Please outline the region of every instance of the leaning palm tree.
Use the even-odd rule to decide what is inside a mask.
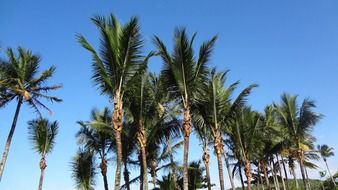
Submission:
[[[37,55],[34,54],[29,50],[18,47],[18,55],[16,55],[11,48],[7,49],[8,60],[0,62],[0,81],[2,81],[0,86],[1,92],[0,107],[2,107],[13,100],[17,100],[17,104],[16,109],[10,131],[7,138],[0,166],[0,182],[2,177],[11,143],[15,130],[21,106],[23,103],[27,103],[31,107],[41,116],[40,108],[47,109],[51,114],[51,110],[40,100],[44,99],[53,102],[61,102],[62,100],[56,97],[47,95],[48,92],[61,88],[61,85],[46,85],[47,80],[51,78],[55,72],[55,67],[53,66],[38,74],[41,58]]]
[[[77,190],[94,190],[96,172],[95,171],[95,158],[93,152],[87,149],[82,149],[80,148],[77,153],[73,158],[72,162],[71,163],[72,173],[72,177],[75,181],[76,185]]]
[[[294,153],[299,163],[302,177],[304,186],[306,190],[309,189],[306,177],[304,166],[304,151],[301,146],[303,142],[307,139],[312,138],[311,131],[314,125],[320,120],[321,116],[320,114],[314,112],[312,109],[316,107],[314,101],[307,98],[303,102],[301,106],[297,106],[297,96],[291,96],[287,94],[283,94],[281,97],[281,101],[280,105],[276,105],[276,109],[279,115],[279,119],[282,126],[287,129],[288,135],[293,142],[294,146]]]
[[[100,32],[100,42],[101,44],[99,50],[95,50],[83,36],[79,35],[77,37],[80,44],[92,54],[93,60],[92,66],[93,70],[92,78],[95,85],[99,87],[101,94],[107,94],[112,101],[114,109],[112,116],[112,123],[116,141],[117,153],[116,162],[115,185],[115,190],[120,189],[121,168],[122,156],[122,150],[121,133],[123,125],[123,103],[125,98],[124,94],[130,85],[134,78],[140,71],[145,69],[146,61],[150,54],[145,60],[141,54],[143,43],[137,18],[132,17],[130,21],[124,25],[121,25],[117,19],[112,15],[106,18],[99,16],[92,18],[93,23],[95,24]]]
[[[183,164],[184,170],[183,172],[184,190],[188,190],[188,163],[189,141],[191,130],[191,108],[195,92],[199,89],[206,79],[208,72],[207,64],[209,60],[215,43],[217,38],[216,36],[201,45],[198,56],[194,56],[193,45],[195,34],[190,40],[185,29],[176,29],[174,36],[174,46],[173,51],[170,55],[165,44],[161,41],[159,37],[155,36],[154,41],[155,45],[157,46],[158,52],[164,63],[164,67],[161,73],[164,83],[165,88],[171,92],[172,97],[180,103],[184,111],[183,118],[184,140],[184,155]]]
[[[334,156],[333,148],[329,147],[329,146],[325,144],[323,145],[318,145],[317,148],[318,152],[319,150],[320,155],[325,163],[327,168],[327,170],[333,183],[336,188],[337,186],[330,171],[329,167],[327,163],[327,158],[332,157],[330,156]]]
[[[91,121],[79,121],[77,122],[81,127],[79,131],[76,135],[79,144],[84,145],[85,148],[91,150],[96,156],[97,154],[101,161],[100,165],[101,173],[103,178],[104,186],[105,190],[109,190],[108,186],[107,171],[108,167],[107,163],[108,161],[107,157],[108,153],[112,150],[113,144],[112,133],[110,129],[111,121],[111,112],[109,108],[105,107],[102,112],[95,109],[92,110],[91,115]]]
[[[206,125],[207,128],[212,137],[217,158],[218,164],[220,186],[221,190],[225,189],[224,188],[224,184],[223,169],[222,160],[223,156],[226,156],[226,152],[224,155],[223,141],[223,137],[226,126],[230,121],[234,119],[235,114],[243,104],[245,102],[245,98],[249,95],[251,91],[256,85],[252,85],[243,90],[236,99],[232,102],[231,97],[239,82],[232,83],[229,87],[224,87],[227,72],[217,73],[214,68],[211,72],[210,77],[207,81],[202,91],[196,94],[195,103],[193,106],[193,119],[196,126],[201,126]],[[226,157],[226,164],[229,176],[231,183],[232,189],[235,189],[231,173],[231,170]]]
[[[47,119],[41,118],[40,119],[32,120],[28,122],[29,137],[32,142],[33,146],[34,149],[40,154],[41,158],[40,163],[40,167],[41,173],[39,183],[38,190],[42,190],[44,176],[44,172],[47,166],[46,162],[46,158],[45,160],[47,154],[51,153],[55,143],[55,138],[58,132],[58,125],[57,121],[51,122],[50,123]]]

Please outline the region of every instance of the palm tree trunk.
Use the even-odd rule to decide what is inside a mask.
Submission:
[[[274,182],[275,188],[277,190],[279,190],[280,189],[279,184],[275,170],[274,165],[273,158],[271,158],[270,161],[270,165],[271,169]]]
[[[124,170],[123,174],[124,174],[125,185],[127,190],[130,190],[130,185],[129,180],[130,182],[129,176],[129,172],[127,167],[127,163],[125,160],[124,165]]]
[[[295,171],[294,167],[291,168],[291,169],[293,177],[294,177],[294,180],[296,185],[296,189],[299,189],[299,185],[298,182]]]
[[[103,178],[104,186],[105,190],[109,190],[108,186],[107,173],[107,161],[104,157],[103,159],[102,157],[100,165],[101,173],[101,174]]]
[[[189,190],[188,187],[189,182],[188,181],[188,162],[189,144],[189,139],[191,131],[191,119],[190,110],[189,108],[185,108],[184,113],[184,120],[183,124],[184,134],[184,161],[183,165],[184,169],[183,174],[183,190]],[[187,103],[188,103],[188,101],[184,101]]]
[[[226,152],[224,150],[223,152],[225,161],[228,173],[229,178],[231,185],[231,189],[234,190],[236,189],[236,186],[235,186],[233,177],[231,173],[231,170],[229,160]]]
[[[281,158],[282,160],[282,164],[284,172],[285,177],[287,182],[286,185],[286,188],[289,189],[289,185],[288,181],[289,182],[286,168],[283,157]]]
[[[157,188],[156,187],[157,180],[156,177],[157,177],[156,174],[156,169],[154,165],[152,163],[151,166],[151,173],[153,185],[153,189]]]
[[[142,158],[142,166],[141,168],[142,172],[143,190],[148,190],[148,186],[147,171],[146,153],[146,140],[144,126],[141,120],[139,123],[139,131],[137,136],[141,152]]]
[[[326,165],[328,172],[333,183],[336,188],[337,186],[331,173],[326,160],[325,158],[324,161]]]
[[[122,124],[123,114],[122,103],[122,99],[120,99],[120,94],[116,92],[116,96],[114,98],[114,104],[113,121],[112,119],[114,131],[116,143],[116,148],[117,152],[116,163],[115,182],[115,190],[120,190],[121,169],[122,157],[122,148],[121,133],[123,125]]]
[[[277,161],[278,165],[278,168],[281,179],[283,190],[286,190],[286,187],[282,173],[282,168],[280,163],[281,163],[279,159],[279,157],[277,153],[276,156]]]
[[[311,189],[311,184],[310,186],[309,178],[308,174],[307,169],[308,168],[304,167],[306,176],[306,178],[309,189]]]
[[[204,150],[203,156],[202,158],[204,163],[206,172],[207,186],[208,190],[211,190],[210,174],[209,166],[210,156],[208,152],[208,148],[206,144],[203,149],[204,149],[203,152]]]
[[[258,173],[259,178],[258,179],[261,186],[261,189],[264,190],[264,188],[265,190],[264,185],[261,174],[261,161],[258,161],[257,173]]]
[[[309,190],[308,185],[306,179],[304,167],[303,158],[303,151],[301,150],[299,150],[297,154],[298,154],[298,160],[300,167],[302,177],[304,188],[305,190]]]
[[[243,181],[242,171],[240,163],[239,164],[238,168],[239,166],[239,173],[242,187],[242,190],[245,190],[244,179]]]
[[[248,190],[251,190],[251,182],[252,176],[250,162],[249,160],[245,160],[245,164],[244,162],[245,168],[245,174],[247,178]]]
[[[263,165],[264,172],[264,176],[268,190],[270,190],[271,189],[270,184],[269,177],[268,179],[267,166],[267,162],[268,161],[264,160]]]
[[[45,155],[42,155],[42,157],[40,161],[40,168],[41,172],[39,182],[38,190],[42,190],[44,175],[45,168],[47,167],[45,159]]]
[[[5,166],[9,151],[11,143],[12,138],[15,130],[17,121],[19,114],[22,103],[22,97],[20,97],[18,101],[18,102],[15,113],[11,128],[8,136],[7,139],[5,147],[2,158],[0,165],[0,181],[1,181],[3,173]]]
[[[222,162],[223,146],[222,139],[219,132],[216,134],[214,146],[217,157],[218,169],[219,176],[220,188],[222,190],[224,190],[224,184],[223,167]]]
[[[140,176],[139,174],[140,178],[140,190],[143,190],[143,170],[144,172],[143,166],[144,165],[140,164]],[[142,163],[142,153],[140,153],[138,157],[139,157],[139,162]]]

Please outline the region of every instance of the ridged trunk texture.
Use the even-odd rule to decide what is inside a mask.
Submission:
[[[108,186],[107,173],[107,160],[104,158],[102,158],[101,161],[100,166],[99,166],[101,170],[101,174],[103,178],[104,185],[104,189],[107,190],[109,190]]]
[[[122,148],[121,133],[123,125],[122,122],[123,117],[122,100],[119,93],[116,93],[116,95],[114,98],[114,110],[112,119],[115,137],[117,154],[116,159],[116,163],[115,182],[115,190],[120,190],[121,171],[122,155]]]
[[[223,150],[224,157],[226,165],[229,178],[231,186],[231,188],[232,190],[236,190],[236,185],[235,187],[234,180],[232,174],[228,157],[226,152]]]
[[[215,137],[214,137],[215,139],[214,146],[217,158],[218,168],[219,179],[220,187],[221,190],[224,190],[224,183],[223,168],[222,161],[223,149],[223,145],[221,136],[219,132],[218,131]]]
[[[189,139],[191,131],[191,121],[190,108],[185,108],[184,111],[184,119],[183,123],[184,137],[184,161],[183,165],[184,169],[183,174],[183,190],[189,190],[188,171],[188,162],[189,144]],[[186,102],[188,102],[187,100]]]
[[[146,151],[146,139],[144,126],[142,121],[139,121],[139,130],[137,136],[138,142],[141,152],[142,160],[141,158],[142,164],[142,168],[141,166],[142,174],[142,180],[143,190],[148,190],[148,186],[147,171]]]
[[[18,102],[15,113],[12,124],[5,146],[5,147],[2,158],[0,165],[0,183],[2,178],[2,177],[4,170],[6,162],[10,148],[11,143],[13,135],[15,131],[16,125],[20,110],[22,103],[22,97],[20,97],[18,101]]]
[[[208,190],[211,190],[210,174],[209,161],[210,163],[210,157],[208,149],[208,147],[206,144],[203,149],[204,153],[203,152],[203,157],[202,157],[205,167],[206,172],[207,186]]]
[[[44,175],[45,170],[47,166],[46,163],[45,156],[43,155],[41,159],[39,164],[41,172],[39,182],[38,190],[42,190]]]
[[[251,190],[252,189],[251,186],[252,173],[251,172],[251,166],[249,160],[245,160],[244,164],[245,168],[244,171],[245,169],[245,174],[247,178],[248,190]]]

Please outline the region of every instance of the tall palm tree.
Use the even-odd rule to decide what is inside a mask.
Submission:
[[[40,163],[40,167],[41,173],[39,183],[38,190],[42,190],[44,176],[44,172],[47,166],[46,162],[46,158],[45,160],[47,154],[51,153],[55,143],[55,139],[58,132],[58,125],[57,121],[51,122],[50,123],[47,119],[41,118],[40,119],[32,120],[28,122],[29,137],[32,142],[34,150],[40,154],[41,158]]]
[[[325,163],[329,174],[332,181],[335,187],[337,187],[337,186],[330,171],[329,167],[327,163],[327,158],[332,157],[330,156],[334,156],[333,148],[329,147],[329,146],[325,144],[323,145],[318,145],[317,148],[318,152],[319,150],[320,155]]]
[[[99,50],[95,50],[83,36],[79,35],[77,37],[80,44],[92,54],[93,60],[92,66],[93,70],[92,79],[95,85],[100,89],[101,93],[109,96],[114,104],[114,110],[112,116],[112,121],[116,142],[117,151],[115,181],[115,190],[120,189],[121,168],[122,156],[122,150],[121,133],[123,125],[123,110],[124,94],[132,82],[135,76],[137,76],[139,72],[143,71],[147,62],[145,61],[150,55],[145,58],[141,55],[141,51],[143,44],[140,32],[140,28],[136,17],[132,17],[129,22],[122,26],[112,14],[106,18],[99,16],[92,18],[93,23],[95,24],[100,32],[100,46]]]
[[[207,126],[213,138],[215,151],[216,153],[218,163],[219,177],[221,190],[224,190],[224,184],[222,159],[225,154],[223,154],[224,150],[223,146],[223,135],[227,124],[234,118],[233,116],[239,109],[242,106],[246,96],[248,96],[250,92],[256,85],[252,85],[243,90],[233,103],[231,101],[233,91],[237,88],[238,82],[236,82],[225,88],[224,85],[227,72],[216,73],[216,69],[213,69],[207,82],[202,91],[196,94],[195,103],[193,107],[194,118],[196,125]],[[226,162],[229,176],[233,190],[235,187],[232,178],[231,171],[227,160],[226,158]]]
[[[71,163],[72,173],[72,178],[75,180],[77,189],[80,190],[94,190],[96,172],[95,171],[95,158],[93,152],[88,149],[82,149],[80,148],[77,153],[73,158]]]
[[[101,170],[101,174],[103,178],[104,186],[105,190],[109,190],[108,185],[107,173],[108,165],[107,166],[108,161],[107,157],[108,153],[112,150],[113,145],[113,141],[112,137],[113,135],[110,129],[111,121],[111,113],[110,108],[106,107],[101,111],[94,109],[91,112],[91,121],[79,121],[77,122],[81,127],[76,136],[78,139],[78,143],[82,145],[87,149],[91,150],[95,155],[98,155],[101,161],[100,166],[99,166]]]
[[[47,95],[51,91],[61,88],[61,85],[46,85],[47,80],[53,76],[56,68],[54,66],[50,67],[39,74],[38,75],[41,58],[37,55],[33,54],[32,52],[21,47],[18,47],[18,54],[17,56],[11,48],[7,48],[7,54],[8,60],[0,62],[0,70],[1,92],[0,107],[2,107],[13,100],[17,100],[17,104],[16,109],[10,131],[7,138],[0,166],[0,182],[2,177],[5,166],[11,143],[13,135],[15,131],[18,118],[21,106],[23,103],[27,103],[31,107],[41,116],[40,109],[41,108],[48,110],[51,114],[51,110],[40,100],[44,99],[53,102],[61,102],[62,100],[56,97]]]
[[[178,100],[184,110],[183,117],[184,141],[184,153],[183,164],[184,170],[183,172],[184,190],[188,190],[188,163],[189,141],[191,130],[191,108],[195,92],[199,89],[206,79],[208,72],[207,64],[209,60],[215,43],[217,38],[216,36],[210,40],[203,43],[200,48],[198,57],[194,55],[193,46],[195,36],[195,33],[190,40],[185,29],[176,29],[174,36],[174,46],[173,51],[170,55],[165,44],[161,41],[159,37],[155,36],[154,42],[158,49],[158,53],[161,57],[164,63],[164,67],[161,73],[164,80],[164,87],[169,90],[174,99]]]
[[[277,105],[276,108],[279,115],[279,119],[281,123],[281,125],[287,129],[289,137],[293,140],[295,146],[294,149],[294,154],[295,154],[300,166],[303,182],[305,189],[307,190],[309,189],[305,174],[304,165],[304,151],[301,145],[306,139],[311,138],[311,131],[314,125],[320,120],[321,116],[320,114],[314,112],[312,109],[316,107],[314,101],[307,98],[303,100],[301,106],[298,106],[297,101],[297,96],[291,96],[288,94],[282,94],[281,101],[280,105]]]

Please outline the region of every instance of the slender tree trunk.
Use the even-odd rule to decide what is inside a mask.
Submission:
[[[251,190],[251,182],[252,176],[250,162],[249,160],[245,160],[244,166],[245,164],[245,168],[244,171],[245,169],[245,174],[247,178],[248,190]]]
[[[231,189],[234,190],[236,189],[236,186],[235,186],[233,177],[231,171],[229,160],[226,152],[224,150],[224,157],[228,173],[229,178],[231,185]]]
[[[204,144],[203,152],[204,150],[203,156],[202,158],[205,166],[206,174],[208,190],[211,190],[211,188],[210,176],[209,165],[210,157],[207,144],[207,142],[205,146]]]
[[[281,180],[282,184],[283,190],[286,190],[286,187],[282,173],[282,171],[281,162],[280,162],[278,154],[276,154],[277,164],[278,162],[278,168]]]
[[[324,186],[322,181],[320,181],[321,186],[322,190],[325,190]]]
[[[309,189],[311,189],[311,185],[309,181],[309,177],[308,174],[307,169],[305,166],[304,168],[306,176],[306,178]]]
[[[245,190],[244,180],[242,175],[242,171],[240,163],[239,166],[239,173],[242,187],[242,190]]]
[[[259,177],[259,181],[261,185],[261,189],[264,190],[265,188],[264,189],[264,184],[261,174],[261,161],[258,161],[258,163],[257,172]]]
[[[174,162],[174,158],[172,152],[170,140],[170,137],[168,136],[166,136],[166,145],[169,152],[169,154],[171,166],[170,165],[172,175],[171,175],[173,183],[173,185],[175,189],[179,189],[177,182],[176,168],[177,167],[173,165],[175,164]]]
[[[144,126],[142,121],[139,121],[139,130],[137,135],[138,141],[140,147],[142,158],[142,165],[141,169],[143,170],[142,173],[143,186],[143,190],[148,190],[148,186],[147,171],[146,153],[146,139]]]
[[[112,122],[113,124],[114,131],[116,143],[116,148],[117,152],[116,163],[115,182],[115,190],[120,190],[121,169],[122,157],[122,148],[121,133],[123,125],[122,122],[123,117],[122,100],[120,97],[120,93],[118,92],[117,92],[114,98],[114,109]]]
[[[267,160],[264,160],[263,162],[264,176],[268,190],[271,190],[270,181],[269,181],[267,169],[268,169],[267,164]]]
[[[300,167],[302,177],[304,188],[305,190],[309,190],[308,185],[306,179],[304,167],[303,158],[303,151],[299,149],[297,153],[298,155],[298,160]]]
[[[156,174],[156,169],[154,165],[152,163],[151,168],[151,173],[153,185],[153,189],[157,188],[156,187],[157,180],[156,177],[157,177]]]
[[[11,143],[13,135],[15,131],[16,125],[20,110],[22,103],[22,97],[20,97],[18,101],[18,102],[15,113],[12,124],[10,131],[8,135],[5,147],[2,158],[0,165],[0,181],[1,181],[5,166],[8,155],[10,148]]]
[[[295,185],[296,183],[296,188],[299,189],[299,185],[296,175],[294,167],[291,168],[291,169],[293,177],[294,177]]]
[[[107,173],[107,161],[104,157],[103,159],[102,157],[100,165],[101,172],[102,178],[103,176],[104,188],[105,190],[109,190],[108,186]]]
[[[282,164],[284,172],[285,177],[287,182],[286,185],[286,188],[289,190],[289,185],[288,181],[289,182],[286,168],[283,157],[281,158],[282,160]]]
[[[45,168],[47,167],[45,158],[45,154],[44,156],[43,154],[39,164],[40,166],[41,173],[40,176],[38,190],[42,190],[44,176]]]
[[[332,175],[328,166],[327,161],[325,158],[324,161],[326,165],[328,172],[333,183],[336,188],[337,186]]]
[[[140,190],[143,190],[143,169],[144,171],[143,166],[144,165],[140,164],[140,176],[139,174],[140,178]],[[139,162],[142,163],[142,153],[140,153],[139,156]]]
[[[224,184],[223,167],[222,162],[223,146],[222,139],[220,133],[221,132],[217,132],[215,139],[214,146],[217,158],[218,168],[219,179],[220,185],[220,189],[223,190],[224,190]]]
[[[124,170],[123,174],[124,174],[125,185],[127,190],[130,190],[130,186],[129,171],[128,170],[126,160],[124,163]]]
[[[188,107],[186,107],[184,111],[184,120],[183,124],[184,134],[184,161],[183,165],[184,169],[183,176],[183,190],[189,190],[188,187],[189,187],[188,176],[188,162],[189,144],[189,139],[191,131],[191,121],[190,108]],[[187,106],[188,102],[186,99],[186,104]]]
[[[277,190],[281,189],[279,187],[278,179],[277,179],[274,167],[273,159],[271,157],[270,161],[270,165],[271,169],[274,182],[275,189]]]

